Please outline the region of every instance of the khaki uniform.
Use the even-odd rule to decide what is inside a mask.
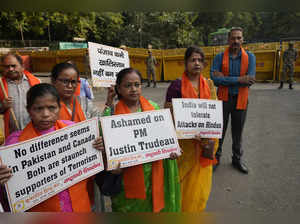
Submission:
[[[295,62],[297,58],[297,50],[293,48],[288,48],[288,49],[284,51],[283,56],[283,70],[282,74],[281,79],[282,82],[287,81],[291,84],[292,83],[293,83],[294,70]],[[288,80],[286,80],[286,75],[288,75]]]
[[[149,55],[146,62],[147,66],[147,75],[149,85],[151,81],[151,77],[152,75],[152,80],[155,84],[156,81],[155,66],[157,63],[157,62],[154,56],[153,55]]]

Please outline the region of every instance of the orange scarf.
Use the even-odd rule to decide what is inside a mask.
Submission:
[[[75,100],[75,111],[74,122],[80,122],[86,120],[86,118],[83,111],[82,110],[81,106],[76,97]],[[72,115],[67,108],[67,107],[61,100],[61,107],[60,112],[59,119],[64,120],[70,120],[72,119]],[[73,111],[73,104],[74,100],[73,95],[71,102],[70,107]]]
[[[75,111],[74,122],[80,122],[86,120],[86,118],[79,102],[78,101],[75,93]],[[67,107],[62,101],[60,102],[61,106],[60,112],[59,119],[64,120],[70,120],[72,119],[72,115],[67,108]],[[89,180],[88,185],[88,191],[90,195],[90,200],[94,205],[94,189],[93,184],[94,186],[93,179],[95,177],[92,177],[87,180]],[[74,98],[72,98],[70,107],[73,109],[73,100]],[[80,91],[80,86],[79,89]]]
[[[10,111],[8,110],[6,110],[4,114],[4,119],[5,125],[4,123],[5,129],[5,137],[8,137],[10,133],[9,131],[10,115]],[[33,86],[40,83],[40,80],[33,75],[29,72],[25,70],[23,72],[28,79],[30,86]],[[4,86],[7,96],[9,96],[8,91],[8,86],[7,81],[5,77],[2,77],[2,81],[4,85]],[[3,92],[1,88],[0,94],[0,98],[2,102],[3,101],[5,97]],[[14,100],[16,100],[15,98]]]
[[[146,192],[145,187],[143,166],[142,164],[131,167],[125,168],[123,174],[123,178],[125,194],[126,198],[146,199]],[[164,208],[164,174],[163,161],[159,160],[152,163],[152,191],[153,211],[158,212]],[[115,110],[115,114],[127,114],[131,112],[126,104],[121,99],[117,104]],[[146,111],[155,110],[155,109],[142,95],[140,98],[140,103],[142,111]]]
[[[68,188],[72,204],[73,212],[90,212],[90,201],[88,196],[87,187],[87,180],[84,180]],[[60,203],[59,196],[55,195],[30,209],[29,212],[59,212],[61,211],[60,206],[61,208]],[[34,138],[35,137],[40,136],[40,134],[34,127],[31,121],[23,130],[19,138],[19,142]],[[55,124],[55,130],[57,130],[63,128],[67,126],[66,124],[59,120],[57,120]]]
[[[184,72],[182,76],[181,85],[181,92],[182,98],[194,98],[209,99],[211,98],[210,89],[208,84],[201,74],[199,80],[198,86],[199,90],[199,93],[196,92],[192,84],[188,78],[186,73]],[[202,150],[199,141],[195,140],[194,141],[194,145],[196,153],[196,156],[199,157],[199,161],[202,167],[205,167],[211,165],[216,164],[216,159],[212,160],[202,157]]]
[[[248,93],[249,89],[246,85],[245,87],[239,87],[236,109],[245,110],[247,107],[248,97]],[[245,50],[241,47],[241,59],[240,76],[245,76],[248,69],[248,55]],[[224,53],[222,63],[222,73],[226,76],[230,75],[229,74],[229,48],[227,48]],[[219,100],[226,101],[228,101],[228,95],[229,91],[227,86],[219,86],[218,91],[218,96]]]

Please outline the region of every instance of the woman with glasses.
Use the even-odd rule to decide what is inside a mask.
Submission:
[[[60,102],[61,106],[60,110],[59,119],[64,120],[68,120],[73,121],[77,123],[93,117],[100,117],[101,113],[97,107],[93,105],[91,100],[84,96],[80,96],[77,94],[78,86],[80,82],[79,75],[79,71],[75,65],[67,62],[63,62],[65,63],[60,63],[54,66],[51,73],[51,80],[53,84],[57,90],[60,97]],[[97,205],[101,204],[99,192],[94,191],[94,184],[91,179],[88,184],[88,189],[90,197],[92,204],[94,204],[93,209],[96,209],[95,206],[98,207]]]
[[[174,153],[169,156],[173,159],[166,159],[117,170],[109,173],[115,175],[115,179],[120,181],[116,181],[109,187],[106,188],[110,190],[117,189],[120,189],[112,195],[112,210],[115,212],[176,212],[180,211],[180,193],[178,172],[176,160],[172,160],[178,156]],[[127,68],[120,71],[117,75],[115,90],[119,100],[115,107],[105,107],[104,115],[108,116],[114,114],[125,114],[159,109],[159,106],[153,101],[145,99],[142,95],[141,80],[141,76],[140,72],[132,68]],[[103,171],[99,175],[105,174]],[[103,182],[101,183],[105,183],[105,177]],[[111,91],[107,94],[110,95]]]
[[[183,151],[182,156],[178,158],[178,164],[180,179],[180,184],[182,196],[182,211],[187,212],[195,212],[204,210],[210,193],[212,180],[212,166],[215,162],[214,155],[216,151],[218,143],[217,139],[208,139],[202,138],[198,135],[193,139],[187,139],[179,140],[180,147]],[[204,53],[198,46],[192,46],[186,49],[184,60],[185,60],[185,69],[181,79],[178,79],[172,82],[168,88],[166,98],[165,107],[172,109],[172,98],[191,98],[212,99],[216,99],[216,93],[215,88],[211,80],[207,80],[202,76],[202,72],[206,66]]]
[[[51,73],[51,79],[52,83],[56,88],[61,98],[61,102],[60,119],[71,120],[75,122],[79,122],[93,117],[100,117],[101,114],[97,107],[93,105],[92,101],[86,98],[87,97],[77,96],[75,92],[80,81],[79,76],[79,72],[76,66],[70,63],[61,63],[54,66]]]

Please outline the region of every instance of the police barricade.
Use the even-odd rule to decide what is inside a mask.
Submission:
[[[129,54],[130,62],[130,67],[131,67],[140,71],[143,79],[147,79],[147,66],[146,62],[148,55],[148,49],[138,48],[128,48],[124,49],[127,50]],[[163,62],[162,57],[162,50],[160,50],[152,49],[152,55],[156,58],[157,64],[155,68],[156,78],[157,81],[162,81],[162,66]]]
[[[164,73],[164,80],[167,81],[174,80],[181,77],[183,72],[184,72],[185,67],[184,62],[184,54],[186,50],[186,48],[182,48],[180,49],[176,49],[164,50],[163,53],[164,65],[163,69]],[[211,68],[213,57],[213,48],[211,47],[201,47],[204,52],[205,56],[205,60],[207,64],[207,65],[202,73],[204,77],[209,78],[210,66]]]
[[[214,56],[215,56],[220,53],[225,51],[225,49],[229,46],[227,45],[222,45],[220,46],[214,46],[213,48],[213,52]]]
[[[180,77],[184,71],[184,55],[185,49],[170,49],[168,50],[164,50],[163,53],[163,58],[164,64],[163,68],[164,74],[164,80],[167,81],[174,80]]]
[[[31,54],[32,64],[32,71],[35,72],[51,72],[51,70],[56,63],[57,65],[58,60],[56,51],[45,51],[41,52],[34,52]]]
[[[262,43],[251,43],[243,45],[243,47],[247,50],[252,51],[269,50],[278,50],[280,46],[280,43],[278,42],[272,42],[266,43],[260,42]]]
[[[259,81],[273,81],[275,80],[276,70],[276,60],[277,50],[257,50],[251,52],[254,53],[256,57],[256,80]]]
[[[86,49],[70,49],[66,50],[58,50],[57,53],[57,63],[60,63],[65,62],[70,60],[75,64],[79,71],[81,76],[89,77],[90,76],[90,72],[88,54],[88,50]]]

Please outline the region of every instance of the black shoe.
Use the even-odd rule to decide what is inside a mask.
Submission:
[[[245,174],[248,174],[248,169],[246,165],[240,161],[232,161],[232,166],[236,169]]]
[[[217,162],[214,166],[213,164],[213,171],[214,173],[220,164],[220,158],[216,157]]]
[[[293,90],[291,89],[293,89],[292,84],[289,84],[289,89]]]
[[[156,81],[153,86],[153,88],[154,88],[158,87],[156,85]]]
[[[280,82],[280,87],[279,85],[278,89],[282,89],[283,87],[283,82]]]

